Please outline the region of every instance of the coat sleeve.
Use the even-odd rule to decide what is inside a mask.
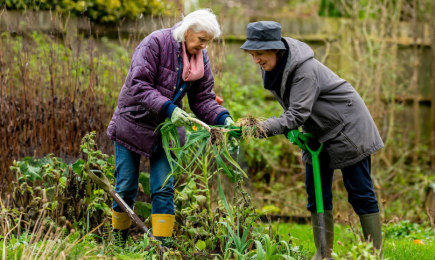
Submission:
[[[310,115],[314,104],[319,96],[320,90],[316,80],[313,75],[301,75],[295,79],[291,86],[288,109],[278,118],[272,117],[262,122],[262,126],[266,128],[267,136],[272,136],[282,134],[303,125]]]
[[[214,80],[213,75],[211,69],[209,58],[206,51],[204,51],[205,60],[204,67],[204,77],[194,82],[192,86],[188,91],[187,96],[188,94],[189,105],[193,113],[202,121],[210,125],[216,124],[215,119],[222,113],[229,113],[226,109],[218,104],[216,100],[216,96],[212,89],[214,85]]]
[[[151,112],[156,114],[161,112],[164,103],[170,100],[170,99],[162,95],[157,89],[154,82],[158,71],[160,54],[159,44],[157,40],[157,37],[152,34],[148,40],[144,45],[137,48],[134,53],[132,59],[132,63],[125,83],[131,96],[132,96],[144,107]]]

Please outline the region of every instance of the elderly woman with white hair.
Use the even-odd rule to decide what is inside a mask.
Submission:
[[[181,142],[184,143],[184,130],[183,125],[190,124],[188,114],[182,109],[182,99],[187,94],[191,110],[199,119],[211,125],[231,125],[233,121],[228,111],[217,103],[215,93],[212,91],[214,84],[209,58],[205,49],[209,42],[220,35],[221,31],[215,15],[208,8],[190,13],[172,28],[164,29],[153,32],[144,39],[134,51],[130,68],[118,99],[118,104],[107,130],[108,137],[114,141],[115,150],[116,168],[115,172],[116,182],[115,190],[132,209],[138,189],[139,169],[141,155],[150,159],[150,188],[152,204],[152,231],[154,236],[160,240],[172,236],[175,216],[173,177],[162,188],[162,185],[170,172],[171,168],[162,147],[162,141],[160,131],[155,130],[167,117],[178,127]],[[115,201],[113,203],[112,226],[116,232],[120,232],[124,241],[126,241],[131,221]]]

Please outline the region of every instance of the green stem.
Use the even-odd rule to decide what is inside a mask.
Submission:
[[[211,216],[211,197],[210,190],[208,182],[208,163],[207,152],[203,157],[202,169],[203,173],[203,182],[205,186],[207,203],[207,208],[209,216]]]

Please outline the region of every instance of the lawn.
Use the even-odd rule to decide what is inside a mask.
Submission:
[[[430,237],[420,237],[425,245],[414,243],[414,238],[410,237],[406,238],[386,238],[384,246],[384,258],[393,259],[408,259],[431,260],[435,259],[435,247],[434,236]],[[281,223],[279,226],[280,233],[290,233],[293,238],[293,245],[302,246],[302,251],[304,251],[304,255],[311,256],[315,253],[315,247],[313,238],[311,225],[305,225],[290,223]],[[334,250],[339,256],[343,257],[350,251],[356,240],[359,236],[347,225],[335,224],[334,229],[335,234],[334,243]]]

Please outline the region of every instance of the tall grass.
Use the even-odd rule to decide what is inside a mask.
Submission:
[[[105,38],[97,39],[93,35],[85,37],[80,35],[67,39],[64,31],[52,30],[47,35],[36,31],[15,33],[14,28],[2,32],[0,39],[0,111],[0,134],[2,138],[0,144],[0,177],[10,180],[11,176],[6,176],[8,166],[14,161],[28,155],[38,157],[51,153],[66,158],[78,158],[80,151],[79,143],[84,134],[94,130],[98,132],[98,142],[102,150],[106,151],[112,146],[105,135],[105,130],[116,105],[118,93],[122,85],[129,66],[129,53],[127,49],[120,47]],[[53,15],[53,21],[61,20]]]

